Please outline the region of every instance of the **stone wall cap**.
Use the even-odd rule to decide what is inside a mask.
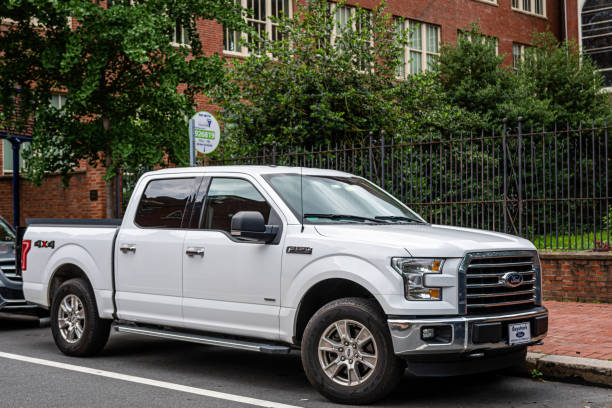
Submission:
[[[595,252],[591,251],[569,252],[543,251],[539,253],[541,259],[552,259],[550,260],[559,259],[584,260],[605,260],[612,261],[612,252]]]

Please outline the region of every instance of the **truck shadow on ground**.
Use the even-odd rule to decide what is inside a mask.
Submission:
[[[317,402],[317,406],[331,404],[316,392],[309,383],[303,371],[298,351],[287,355],[269,355],[165,340],[149,339],[127,335],[120,335],[113,338],[102,355],[112,359],[136,361],[151,370],[162,370],[178,382],[181,378],[198,379],[204,389],[220,379],[225,383],[223,387],[234,393],[246,384],[249,389],[257,389],[262,398],[281,401],[285,400],[285,395],[299,405],[304,405],[294,399],[296,395],[311,402]],[[502,372],[466,376],[434,378],[417,378],[405,374],[397,390],[389,397],[375,406],[430,406],[445,405],[458,406],[465,400],[481,402],[482,406],[504,399],[521,404],[534,403],[533,394],[528,395],[514,388]]]

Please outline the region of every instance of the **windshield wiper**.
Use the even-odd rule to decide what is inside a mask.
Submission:
[[[408,217],[402,216],[377,216],[374,218],[378,220],[393,221],[416,223],[422,224],[423,222],[419,220]]]
[[[386,221],[380,219],[364,217],[356,215],[334,214],[324,214],[312,213],[308,213],[303,215],[306,218],[314,217],[318,218],[322,218],[334,220],[352,220],[366,222],[370,222],[379,223],[383,222],[386,223]]]

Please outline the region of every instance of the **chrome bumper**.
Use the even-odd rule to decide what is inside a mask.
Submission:
[[[531,341],[524,345],[535,344],[546,336],[548,313],[546,307],[537,307],[527,311],[521,312],[480,316],[472,316],[429,318],[420,318],[408,319],[396,318],[388,319],[388,324],[393,342],[394,351],[396,355],[405,356],[428,355],[455,353],[473,353],[482,350],[500,349],[510,347],[507,338],[507,323],[531,321]],[[474,334],[476,326],[482,327],[494,325],[499,322],[502,327],[501,336],[497,342],[481,342],[475,341]],[[422,327],[437,327],[445,326],[451,328],[451,338],[447,341],[423,340],[421,336]],[[535,329],[543,331],[534,333]],[[537,319],[538,325],[534,324]]]

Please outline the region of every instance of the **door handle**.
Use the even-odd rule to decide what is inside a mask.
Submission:
[[[126,254],[129,252],[135,253],[136,249],[136,246],[132,244],[125,244],[120,247],[120,251]]]
[[[198,255],[202,257],[204,256],[204,248],[199,248],[189,247],[186,249],[186,253],[187,255],[192,257]]]

